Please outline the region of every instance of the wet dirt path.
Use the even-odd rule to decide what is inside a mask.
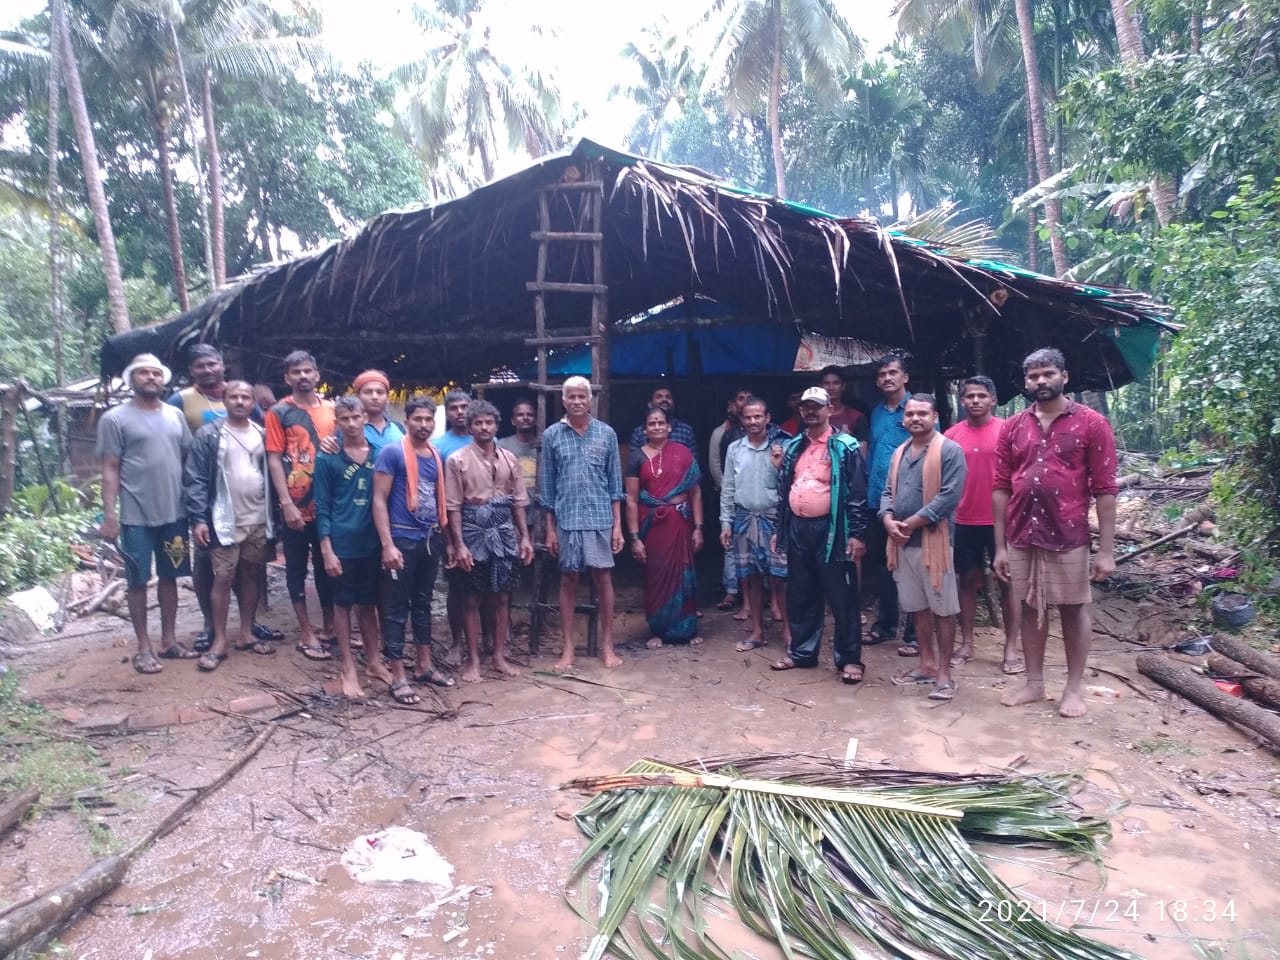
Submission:
[[[457,687],[440,695],[460,716],[444,723],[392,707],[381,690],[365,705],[320,700],[286,721],[254,762],[137,862],[127,881],[59,938],[75,958],[427,958],[577,956],[592,932],[565,903],[562,886],[585,843],[568,815],[584,801],[556,788],[572,776],[616,772],[644,755],[670,760],[759,751],[813,752],[843,757],[850,737],[859,739],[858,760],[903,768],[992,772],[1021,757],[1019,772],[1080,771],[1087,777],[1082,800],[1091,811],[1110,813],[1115,838],[1105,847],[1106,874],[1034,851],[1001,850],[996,871],[1051,917],[1092,923],[1096,936],[1156,960],[1197,959],[1193,937],[1240,945],[1250,960],[1280,956],[1280,837],[1275,762],[1205,713],[1127,694],[1115,700],[1092,700],[1084,721],[1060,721],[1049,704],[1014,711],[997,704],[1005,683],[993,633],[980,634],[978,659],[961,669],[960,695],[949,705],[926,700],[927,688],[895,688],[888,679],[904,665],[889,645],[867,649],[868,681],[856,688],[841,686],[830,668],[775,674],[766,668],[779,643],[745,655],[732,651],[742,629],[730,616],[708,612],[701,648],[627,651],[627,665],[612,672],[584,660],[579,680],[532,675]],[[258,677],[283,685],[327,675],[285,647],[273,658],[236,657],[210,678],[173,663],[156,683],[132,675],[106,633],[28,677],[27,687],[54,706],[220,705],[254,687]],[[131,778],[108,825],[123,840],[138,836],[176,802],[174,792],[210,781],[251,738],[259,723],[226,716],[155,733],[100,741],[118,776]],[[394,824],[423,831],[455,869],[454,883],[476,888],[469,896],[432,908],[436,895],[413,885],[363,886],[350,880],[337,859],[356,835]],[[92,859],[76,826],[48,824],[3,847],[0,893],[10,900],[79,870]],[[1100,637],[1097,664],[1134,676],[1131,650]],[[779,956],[777,949],[730,932],[728,940],[762,959]],[[643,623],[624,614],[620,637],[643,641]],[[271,881],[277,867],[324,881]],[[1060,662],[1050,671],[1050,688],[1060,684]]]

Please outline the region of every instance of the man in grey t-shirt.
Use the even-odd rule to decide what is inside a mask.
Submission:
[[[98,424],[97,451],[103,462],[103,520],[100,532],[105,540],[117,541],[126,569],[128,607],[139,648],[132,661],[137,673],[152,674],[163,670],[159,659],[193,659],[199,654],[176,642],[177,577],[191,575],[187,523],[181,506],[183,459],[193,440],[183,413],[161,401],[171,372],[152,354],[140,354],[126,367],[122,377],[134,391],[131,400],[106,412]],[[151,577],[153,555],[156,563],[157,591],[161,615],[161,637],[159,654],[153,648],[147,625],[147,584]]]

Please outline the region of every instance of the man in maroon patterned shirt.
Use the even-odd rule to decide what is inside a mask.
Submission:
[[[1023,362],[1026,391],[1034,398],[1033,406],[1006,421],[999,438],[993,496],[996,576],[1011,584],[1015,602],[1022,601],[1022,637],[1027,670],[1025,686],[1004,694],[1003,705],[1016,706],[1045,700],[1044,667],[1049,605],[1057,607],[1061,619],[1067,662],[1067,679],[1058,711],[1064,718],[1084,715],[1083,677],[1091,638],[1091,580],[1104,581],[1115,569],[1113,546],[1117,489],[1115,439],[1109,423],[1101,414],[1064,396],[1068,376],[1064,355],[1053,348],[1031,353]],[[1091,497],[1097,504],[1100,543],[1090,571],[1090,533],[1088,515]]]

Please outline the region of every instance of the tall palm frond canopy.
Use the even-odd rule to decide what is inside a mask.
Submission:
[[[244,277],[168,323],[112,337],[102,349],[102,373],[117,376],[133,355],[148,350],[181,367],[186,348],[201,340],[234,352],[243,376],[276,381],[281,357],[294,348],[310,349],[331,381],[342,382],[368,366],[380,367],[402,384],[484,380],[495,370],[514,368],[532,357],[533,297],[525,285],[536,276],[540,193],[547,188],[598,176],[604,194],[603,245],[609,316],[615,325],[681,299],[710,298],[732,308],[739,317],[795,326],[816,334],[882,343],[911,352],[918,373],[957,378],[980,368],[1003,386],[1020,386],[1022,356],[1036,348],[1053,345],[1065,353],[1076,389],[1109,389],[1146,374],[1163,330],[1173,329],[1167,309],[1141,293],[1058,280],[995,261],[964,259],[929,243],[884,230],[874,219],[848,218],[744,190],[695,168],[660,163],[583,140],[577,147],[449,202],[381,214],[351,238]],[[586,339],[591,297],[549,292],[547,336]],[[548,281],[591,283],[592,255],[586,244],[557,243],[549,250]],[[585,232],[580,189],[551,194],[551,231]]]

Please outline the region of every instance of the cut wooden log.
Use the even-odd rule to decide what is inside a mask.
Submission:
[[[1229,678],[1240,683],[1249,697],[1270,708],[1280,710],[1280,680],[1259,675],[1246,666],[1221,654],[1212,653],[1207,656],[1207,665],[1210,673],[1216,677]]]
[[[276,726],[272,724],[263,729],[244,751],[212,782],[187,797],[151,831],[124,853],[97,861],[74,879],[15,905],[0,915],[0,957],[7,957],[19,948],[38,938],[48,938],[75,915],[121,883],[134,859],[158,839],[175,829],[194,807],[224,784],[259,752],[274,732]]]
[[[1214,651],[1248,667],[1253,672],[1276,679],[1280,679],[1280,659],[1257,649],[1240,639],[1222,634],[1216,634],[1209,637],[1209,642]]]
[[[1198,528],[1199,520],[1193,523],[1188,523],[1174,531],[1139,547],[1129,553],[1117,558],[1116,563],[1118,564],[1127,562],[1142,554],[1172,541],[1188,535]]]
[[[40,792],[38,788],[28,787],[10,799],[0,806],[0,835],[2,835],[21,820],[39,798]]]
[[[1252,703],[1222,692],[1208,678],[1198,675],[1188,668],[1160,654],[1142,653],[1136,658],[1139,671],[1149,678],[1189,700],[1221,719],[1255,734],[1273,751],[1280,751],[1280,718]]]

